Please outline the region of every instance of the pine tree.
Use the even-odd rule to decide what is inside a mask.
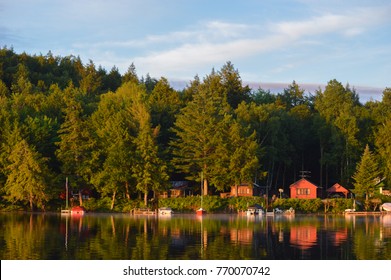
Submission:
[[[21,202],[28,202],[31,210],[33,210],[35,205],[41,208],[45,208],[45,204],[49,199],[49,194],[48,186],[50,173],[46,165],[45,161],[38,152],[36,152],[34,147],[30,147],[26,140],[22,140],[17,143],[9,157],[10,164],[7,168],[9,172],[5,186],[7,194],[7,199],[14,202],[20,201]]]
[[[94,155],[94,148],[95,144],[90,127],[83,114],[83,109],[80,102],[76,100],[75,91],[76,89],[70,86],[65,90],[66,98],[66,108],[64,109],[65,119],[58,132],[60,141],[56,143],[59,147],[56,151],[56,155],[58,159],[62,164],[62,173],[68,176],[73,176],[79,187],[79,191],[88,184],[93,172],[92,164]],[[81,195],[80,197],[80,204],[82,204]]]
[[[217,154],[221,155],[216,160],[216,171],[214,176],[211,181],[216,187],[217,190],[222,191],[226,190],[227,187],[233,186],[237,186],[244,182],[248,183],[252,182],[259,164],[257,153],[258,145],[256,141],[256,134],[255,132],[249,135],[246,129],[241,126],[236,120],[232,120],[228,123],[224,144],[217,146]]]
[[[133,175],[137,183],[136,188],[144,193],[144,204],[147,205],[147,200],[149,191],[154,191],[154,193],[163,189],[168,180],[167,170],[167,166],[160,158],[156,139],[159,129],[158,128],[152,128],[151,117],[146,101],[146,93],[139,90],[132,92],[132,95],[134,103],[131,110],[134,119],[138,126],[136,139],[134,139],[135,149],[136,147],[135,153]]]
[[[355,180],[354,187],[354,191],[357,195],[361,196],[365,196],[366,201],[368,202],[370,196],[372,196],[376,191],[376,185],[377,185],[380,173],[377,160],[374,155],[370,150],[367,144],[366,147],[361,158],[361,160],[357,166],[356,171],[352,178]]]
[[[200,84],[192,99],[181,111],[177,117],[175,124],[174,131],[176,134],[176,139],[170,143],[174,149],[173,153],[174,157],[173,161],[178,170],[186,174],[188,179],[198,181],[202,171],[204,181],[203,195],[208,193],[208,183],[212,178],[221,173],[221,155],[218,151],[218,147],[226,143],[226,130],[231,119],[229,112],[229,107],[224,94],[224,89],[221,83],[221,78],[213,72],[205,79],[204,83]]]
[[[128,92],[136,89],[136,85],[131,83],[127,83],[120,87],[115,93],[111,92],[102,95],[97,109],[91,117],[91,122],[97,139],[96,154],[94,167],[96,166],[92,175],[91,182],[102,196],[112,196],[112,201],[111,208],[113,208],[118,193],[124,192],[127,199],[130,199],[130,183],[132,180],[132,171],[134,163],[135,147],[133,143],[136,133],[136,129],[135,122],[129,109],[133,106],[132,96]]]

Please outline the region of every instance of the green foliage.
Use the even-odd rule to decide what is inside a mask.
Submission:
[[[38,152],[35,151],[34,147],[30,147],[28,143],[24,140],[20,140],[15,146],[9,157],[10,164],[7,167],[9,173],[5,184],[7,199],[12,202],[25,202],[29,204],[31,210],[33,210],[35,206],[44,209],[46,203],[50,197],[50,189],[48,189],[50,182],[50,172],[47,167],[45,161]]]
[[[354,182],[355,180],[354,187],[354,193],[361,197],[365,197],[366,201],[368,201],[369,197],[375,194],[378,189],[379,177],[380,173],[378,165],[377,160],[370,150],[368,145],[367,145],[361,158],[360,162],[357,166],[356,172],[353,176]]]
[[[384,123],[380,124],[376,132],[375,137],[375,142],[380,159],[381,163],[379,167],[386,178],[386,180],[389,184],[390,187],[391,185],[391,130],[391,112],[389,115],[389,119],[384,121]]]
[[[341,83],[336,80],[330,80],[324,91],[319,90],[315,98],[315,108],[319,113],[320,117],[324,119],[326,128],[321,129],[324,131],[327,129],[329,134],[326,138],[321,137],[321,144],[324,152],[330,154],[330,160],[327,160],[327,164],[333,166],[341,173],[341,182],[345,184],[349,183],[354,170],[355,164],[359,157],[360,140],[358,139],[360,130],[359,123],[361,110],[357,94],[347,86],[343,87]],[[319,136],[325,136],[323,133]],[[339,167],[337,163],[341,163]]]
[[[225,115],[223,109],[226,104],[223,98],[223,94],[220,79],[217,75],[210,75],[204,83],[200,85],[192,100],[181,111],[176,120],[174,130],[176,134],[176,139],[170,144],[173,146],[174,162],[178,170],[187,174],[187,178],[191,180],[198,180],[202,171],[204,178],[209,181],[213,176],[216,165],[216,159],[220,157],[220,154],[216,153],[217,147],[222,144],[222,136],[224,132],[224,123],[228,121],[229,115]]]
[[[322,209],[323,204],[321,199],[276,199],[272,204],[272,208],[277,208],[285,210],[292,208],[294,209],[296,213],[317,213],[321,211]]]
[[[250,206],[257,204],[262,206],[265,207],[266,203],[264,199],[265,198],[257,197],[232,197],[227,199],[229,211],[235,211],[233,212],[240,211],[245,211]]]
[[[335,80],[329,81],[326,87],[313,95],[306,93],[295,81],[281,92],[275,94],[263,89],[253,90],[243,84],[238,70],[229,62],[203,79],[196,76],[183,91],[174,90],[166,78],[155,79],[148,74],[139,80],[133,63],[123,76],[114,65],[109,72],[89,61],[85,65],[80,58],[72,55],[64,57],[55,56],[50,52],[46,55],[16,54],[13,49],[0,48],[0,197],[10,196],[10,184],[5,185],[11,173],[9,166],[15,163],[9,159],[15,147],[24,139],[38,162],[45,157],[44,165],[56,179],[45,191],[45,200],[33,203],[57,205],[55,199],[63,188],[63,177],[69,176],[73,190],[91,188],[105,202],[91,207],[95,209],[108,209],[119,211],[143,192],[146,200],[155,191],[164,189],[169,185],[166,181],[187,179],[199,183],[201,171],[210,187],[208,194],[223,191],[236,184],[257,181],[261,186],[270,186],[270,193],[275,194],[280,187],[286,191],[301,169],[312,171],[314,182],[324,188],[328,182],[337,181],[349,188],[355,187],[359,193],[375,196],[376,190],[361,191],[360,183],[370,177],[356,173],[352,182],[352,176],[359,167],[361,153],[366,143],[373,148],[373,156],[379,163],[378,179],[383,180],[383,189],[391,189],[391,140],[390,127],[391,89],[385,88],[382,101],[371,101],[361,104],[355,91]],[[245,209],[247,200],[213,200],[208,207],[214,211],[228,211],[232,208]],[[307,201],[289,201],[293,208],[306,212],[318,211]],[[336,202],[329,210],[337,212],[344,207],[343,203]],[[177,205],[178,209],[191,209],[199,205],[182,202],[188,206]],[[15,205],[25,205],[22,201],[14,198]],[[374,203],[367,205],[373,210]]]

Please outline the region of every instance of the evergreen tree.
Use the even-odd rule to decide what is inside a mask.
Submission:
[[[77,90],[71,85],[65,90],[66,100],[66,108],[64,109],[65,119],[58,132],[60,141],[57,142],[58,148],[56,152],[57,159],[62,163],[62,173],[68,176],[73,176],[79,187],[79,191],[87,185],[94,171],[92,165],[95,154],[94,151],[95,144],[91,132],[90,126],[83,113],[81,103],[76,100]],[[80,204],[82,204],[81,195],[80,197]]]
[[[41,157],[39,153],[35,151],[34,147],[30,147],[26,140],[22,140],[15,145],[15,146],[9,157],[10,164],[7,168],[9,172],[5,186],[7,195],[7,199],[13,202],[28,202],[31,210],[33,210],[35,205],[43,209],[45,208],[45,204],[49,199],[50,190],[48,188],[50,177],[50,173],[46,165],[45,159]]]
[[[112,198],[112,203],[111,208],[113,208],[117,194],[123,191],[127,199],[130,199],[130,182],[132,181],[135,152],[134,138],[136,134],[136,126],[130,109],[133,105],[133,101],[129,91],[135,90],[135,85],[131,83],[126,83],[114,93],[110,92],[102,95],[97,109],[91,117],[91,121],[97,138],[95,164],[93,165],[98,167],[93,172],[91,181],[102,196],[110,195]]]
[[[174,123],[176,114],[180,111],[181,103],[178,92],[175,91],[169,84],[168,80],[162,77],[158,82],[149,96],[148,101],[151,113],[151,118],[152,126],[155,127],[159,126],[160,128],[158,139],[158,143],[161,147],[163,151],[167,152],[169,140],[173,137],[173,133],[171,129]]]
[[[248,133],[236,120],[231,120],[228,125],[225,131],[226,132],[224,144],[218,146],[216,152],[221,156],[215,160],[217,161],[215,174],[211,181],[216,187],[217,191],[223,191],[232,186],[236,186],[236,188],[242,183],[252,183],[259,165],[257,154],[258,145],[256,141],[256,134],[254,131],[250,136]]]
[[[212,72],[199,87],[193,98],[181,111],[177,117],[174,128],[176,135],[176,139],[170,143],[174,149],[173,153],[174,157],[173,161],[179,171],[184,172],[189,180],[198,180],[202,171],[204,181],[203,195],[208,193],[208,182],[215,176],[218,169],[218,160],[221,156],[217,151],[219,145],[224,145],[225,141],[224,137],[227,124],[231,119],[228,108],[220,78],[219,76]]]
[[[328,145],[333,151],[327,151],[339,158],[333,162],[333,164],[339,172],[339,180],[345,184],[348,184],[352,174],[353,174],[355,164],[359,157],[359,151],[360,143],[358,140],[360,130],[358,121],[359,119],[359,105],[355,92],[346,87],[346,88],[339,82],[335,80],[329,81],[329,82],[324,91],[318,91],[315,100],[315,108],[330,127],[332,134],[329,140],[333,142]]]
[[[381,167],[383,172],[386,177],[386,181],[387,181],[389,186],[391,186],[391,118],[389,118],[389,119],[379,126],[378,130],[375,136],[375,141],[378,153],[380,155],[381,163]]]
[[[251,91],[249,86],[242,86],[242,81],[238,70],[234,68],[233,64],[229,61],[220,69],[219,74],[221,77],[221,81],[224,88],[228,104],[235,110],[241,102],[245,101],[246,102],[250,100],[249,96]]]
[[[122,78],[118,68],[114,66],[113,66],[110,71],[109,74],[102,75],[102,91],[115,91],[121,86],[122,82]]]
[[[102,78],[99,74],[95,67],[94,63],[90,60],[89,64],[84,68],[82,68],[82,77],[80,81],[79,87],[82,94],[89,96],[93,96],[99,93],[100,88],[101,90],[102,82]]]
[[[122,84],[129,82],[137,84],[139,84],[139,81],[134,63],[131,63],[131,64],[128,68],[127,72],[123,75],[122,80]]]
[[[365,196],[366,202],[368,202],[370,196],[372,196],[377,191],[376,186],[378,183],[380,173],[377,160],[373,153],[370,150],[367,144],[366,147],[362,155],[361,160],[357,166],[356,171],[352,178],[354,179],[354,193],[360,196]]]
[[[151,117],[149,110],[147,106],[146,94],[140,90],[132,92],[133,102],[134,102],[131,110],[134,118],[138,126],[137,131],[137,135],[134,140],[135,148],[135,153],[133,175],[136,181],[136,188],[144,193],[144,204],[147,205],[147,200],[149,191],[157,192],[163,190],[168,180],[167,167],[165,163],[160,159],[159,155],[158,146],[156,140],[159,130],[158,128],[152,128]]]

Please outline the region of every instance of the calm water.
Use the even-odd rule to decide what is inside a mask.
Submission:
[[[251,217],[235,215],[207,215],[202,218],[191,215],[175,215],[166,218],[134,216],[122,214],[88,214],[80,218],[53,214],[29,214],[1,213],[0,218],[0,259],[102,259],[106,260],[117,259],[146,259],[161,260],[170,259],[193,260],[206,259],[261,259],[278,260],[301,259],[328,260],[347,259],[353,260],[360,259],[369,260],[374,259],[391,260],[391,215],[375,216],[340,216],[306,215],[266,217]]]

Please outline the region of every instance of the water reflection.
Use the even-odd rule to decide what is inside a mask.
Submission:
[[[77,217],[54,214],[5,214],[0,214],[2,229],[0,233],[0,258],[5,259],[391,259],[391,215],[365,216],[333,216],[329,215],[252,217],[233,215],[208,215],[201,217],[194,215],[175,215],[171,217],[139,216],[131,216],[123,214],[89,214]]]
[[[305,225],[303,226],[292,226],[290,230],[290,242],[292,246],[305,250],[310,248],[315,245],[316,245],[317,241],[317,230],[316,226],[309,225]]]

